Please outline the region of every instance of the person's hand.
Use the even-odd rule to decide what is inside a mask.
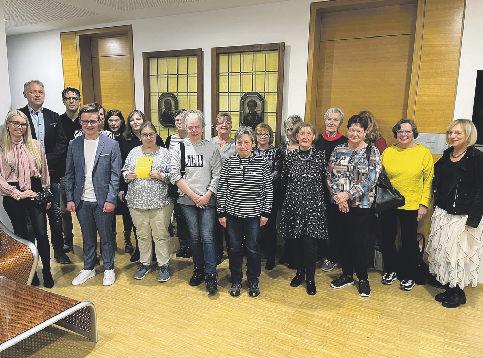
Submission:
[[[105,213],[112,212],[115,208],[115,204],[109,202],[105,202],[103,209],[103,212],[107,212]]]
[[[260,227],[264,226],[268,221],[268,218],[266,217],[261,216],[260,221]]]
[[[162,173],[156,170],[154,170],[149,173],[149,177],[155,179],[162,179],[163,175]]]
[[[343,202],[339,204],[339,210],[344,213],[348,213],[349,211],[349,207],[347,203],[348,202]]]
[[[197,207],[201,208],[205,208],[208,203],[211,196],[209,193],[205,193],[204,195],[199,197],[197,201],[195,201]]]
[[[129,173],[128,171],[126,178],[129,180],[133,180],[137,178],[137,174],[134,172],[130,171]]]
[[[337,193],[334,195],[334,199],[336,203],[336,204],[340,205],[340,204],[348,201],[349,199],[349,195],[345,192],[340,192],[342,193]]]
[[[418,210],[418,214],[417,221],[420,221],[427,213],[427,208],[425,206],[421,205],[420,205]]]
[[[69,201],[67,204],[66,208],[68,212],[75,213],[75,203],[73,201]]]
[[[124,191],[120,191],[118,194],[118,197],[120,201],[124,202],[125,200],[125,193]]]
[[[225,228],[226,228],[226,217],[221,217],[223,218],[219,218],[219,221],[221,225]]]
[[[48,204],[47,202],[46,209],[47,210],[49,210],[51,206],[51,205],[50,201]]]
[[[22,192],[20,196],[20,199],[31,198],[33,198],[37,196],[37,195],[34,191],[30,190],[26,190]]]

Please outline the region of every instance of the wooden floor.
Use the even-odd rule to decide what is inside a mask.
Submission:
[[[112,287],[102,287],[102,266],[96,267],[97,276],[80,286],[74,287],[70,283],[83,266],[80,230],[76,221],[74,254],[69,254],[75,264],[62,266],[53,262],[54,288],[50,291],[79,300],[93,301],[97,309],[99,342],[92,343],[77,335],[53,326],[1,353],[1,357],[226,357],[449,357],[483,357],[483,305],[482,286],[466,289],[468,303],[456,309],[445,309],[434,300],[434,295],[441,291],[429,286],[417,286],[410,292],[401,291],[398,284],[384,287],[380,282],[381,276],[376,270],[369,273],[373,296],[366,298],[359,297],[356,285],[337,290],[330,288],[330,281],[342,272],[339,268],[328,274],[318,270],[316,274],[317,295],[308,297],[303,286],[293,289],[288,285],[295,272],[279,264],[273,271],[262,270],[260,281],[261,295],[256,298],[249,297],[245,286],[240,297],[234,298],[229,295],[229,272],[227,259],[218,267],[219,281],[219,293],[213,296],[207,294],[204,284],[197,287],[188,286],[188,281],[192,271],[192,261],[171,256],[171,280],[165,283],[157,283],[157,271],[150,273],[142,282],[132,279],[138,265],[129,262],[129,255],[124,253],[122,233],[119,229],[115,267],[117,279]],[[177,247],[173,238],[173,254]],[[123,228],[120,218],[117,228]]]

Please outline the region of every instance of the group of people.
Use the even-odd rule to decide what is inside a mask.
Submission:
[[[480,178],[483,162],[483,154],[475,148],[476,128],[470,120],[455,120],[448,127],[446,136],[449,147],[435,165],[429,149],[414,141],[418,136],[417,126],[412,119],[400,119],[391,130],[397,143],[388,147],[371,112],[363,111],[347,120],[347,137],[339,133],[345,117],[341,109],[332,107],[324,114],[325,132],[318,136],[316,127],[297,116],[289,116],[284,123],[286,142],[274,148],[272,127],[260,122],[255,128],[239,126],[232,140],[232,119],[229,113],[219,113],[214,126],[217,135],[209,140],[204,138],[205,120],[203,113],[197,110],[177,111],[174,116],[177,133],[168,137],[165,144],[152,123],[138,110],[132,111],[125,120],[121,112],[114,109],[106,112],[97,102],[80,107],[80,91],[70,87],[61,92],[67,112],[60,116],[43,107],[44,87],[40,81],[28,81],[23,88],[28,105],[7,115],[0,139],[0,192],[15,233],[25,239],[36,240],[43,266],[42,271],[45,288],[55,285],[50,270],[50,249],[46,220],[48,214],[55,259],[62,264],[71,263],[65,252],[72,250],[72,212],[76,213],[83,236],[84,267],[71,283],[78,286],[96,275],[98,233],[104,269],[103,285],[109,286],[115,282],[116,214],[123,216],[125,252],[132,253],[131,262],[141,262],[133,278],[143,280],[156,260],[159,268],[158,282],[170,280],[170,220],[174,209],[180,245],[177,257],[193,257],[194,269],[188,284],[196,287],[205,281],[207,292],[217,292],[217,266],[222,259],[226,241],[231,277],[230,296],[239,296],[242,290],[243,256],[247,257],[248,295],[254,297],[260,295],[261,251],[265,253],[267,271],[275,267],[278,233],[285,239],[285,255],[280,259],[298,270],[289,285],[296,288],[305,281],[307,294],[316,295],[315,273],[317,261],[322,258],[322,271],[330,272],[340,263],[343,273],[330,284],[335,290],[354,284],[354,270],[357,277],[360,297],[371,296],[367,267],[374,247],[375,227],[380,225],[384,267],[381,283],[389,286],[399,279],[401,289],[409,291],[414,287],[420,251],[417,239],[418,222],[426,215],[433,200],[435,206],[427,249],[430,271],[445,290],[435,297],[445,307],[456,307],[467,302],[463,288],[470,284],[476,286],[482,246],[483,185]],[[404,206],[375,214],[376,183],[382,171],[405,198]],[[401,249],[396,249],[399,222]],[[136,249],[131,243],[131,230],[136,238]],[[282,217],[277,229],[278,211]],[[36,275],[32,284],[40,285]]]

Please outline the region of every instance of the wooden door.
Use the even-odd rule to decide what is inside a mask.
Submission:
[[[325,131],[323,115],[329,107],[338,107],[342,109],[347,119],[363,110],[371,111],[380,125],[382,134],[388,142],[393,142],[391,128],[400,119],[406,116],[408,97],[411,75],[417,5],[412,3],[400,5],[322,13],[317,82],[316,125],[319,131]],[[346,134],[346,121],[340,131]]]

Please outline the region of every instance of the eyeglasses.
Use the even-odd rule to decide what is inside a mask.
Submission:
[[[257,136],[260,137],[269,137],[269,134],[267,133],[257,133]]]
[[[412,134],[412,131],[402,130],[398,130],[396,133],[399,135],[408,135]]]
[[[108,119],[108,123],[119,123],[122,121],[119,119]]]
[[[28,125],[27,123],[21,123],[17,121],[9,121],[9,123],[10,123],[16,128],[26,129]]]
[[[451,131],[448,131],[445,133],[449,136],[453,135],[453,134],[457,136],[465,135],[464,134],[463,132],[455,131],[456,132]]]
[[[222,122],[218,122],[217,125],[222,125],[224,124],[228,125],[232,125],[232,122],[230,121],[224,121]]]
[[[293,131],[293,127],[288,128],[285,130],[288,131],[286,132]]]
[[[80,120],[81,125],[87,126],[90,125],[95,125],[99,122],[98,121],[90,120],[92,121]]]
[[[145,139],[154,138],[156,135],[156,133],[141,133],[141,138]]]
[[[78,101],[81,99],[78,97],[64,97],[64,100],[67,101]]]
[[[363,130],[359,130],[351,128],[347,130],[349,131],[347,132],[352,133],[359,134],[359,135],[364,133],[364,131]]]

